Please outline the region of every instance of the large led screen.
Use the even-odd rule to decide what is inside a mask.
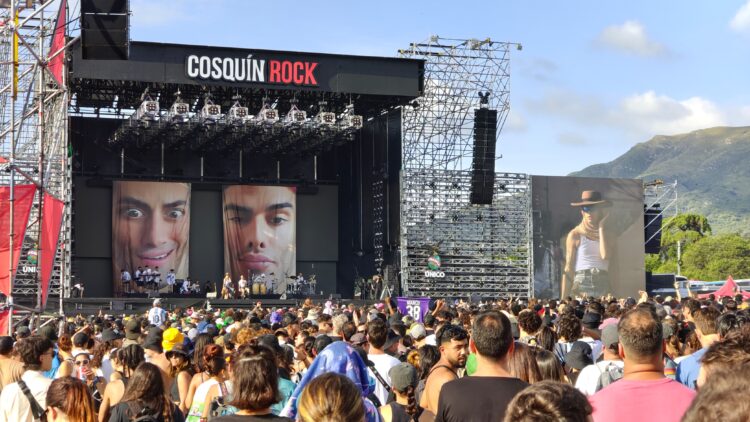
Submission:
[[[112,200],[113,277],[114,291],[118,294],[122,292],[121,271],[126,269],[134,279],[138,269],[161,273],[161,281],[170,270],[174,270],[178,279],[187,278],[189,269],[189,247],[191,186],[187,183],[148,182],[128,181],[114,181]]]
[[[556,298],[568,296],[603,296],[610,294],[617,296],[635,296],[645,283],[644,260],[643,186],[640,180],[534,176],[532,177],[534,244],[534,296],[542,298]]]
[[[262,280],[264,285],[268,286],[268,291],[280,291],[295,274],[296,252],[296,193],[294,187],[278,186],[265,186],[234,185],[224,187],[223,192],[224,260],[225,272],[230,274],[231,279],[236,282],[242,276],[252,282]]]

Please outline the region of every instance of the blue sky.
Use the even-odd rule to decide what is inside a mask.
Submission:
[[[592,164],[611,161],[636,144],[659,134],[675,134],[719,125],[742,126],[750,123],[750,0],[698,1],[642,1],[614,2],[592,1],[398,1],[356,2],[352,1],[284,2],[225,0],[132,0],[131,39],[137,40],[269,49],[391,56],[411,42],[425,40],[432,34],[452,38],[486,38],[523,43],[523,51],[513,52],[511,62],[511,114],[498,140],[498,152],[504,156],[496,163],[496,170],[537,174],[564,175]]]

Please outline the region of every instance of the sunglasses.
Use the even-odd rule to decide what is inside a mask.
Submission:
[[[79,366],[84,365],[88,365],[90,361],[88,360],[85,360],[81,361],[75,361],[75,365]]]
[[[581,208],[583,212],[589,213],[595,209],[593,206],[582,206]]]

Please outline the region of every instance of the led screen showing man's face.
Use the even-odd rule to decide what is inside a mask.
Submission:
[[[115,280],[119,280],[121,270],[126,268],[132,275],[140,267],[148,267],[153,270],[158,267],[160,273],[165,274],[171,269],[175,270],[177,278],[186,278],[188,274],[188,252],[190,209],[190,185],[186,183],[144,182],[118,181],[113,183],[113,257]]]
[[[225,186],[223,194],[224,230],[225,238],[225,271],[230,273],[233,280],[238,280],[240,276],[253,277],[264,274],[280,280],[295,273],[296,246],[295,242],[296,200],[294,188],[279,186],[238,186]]]

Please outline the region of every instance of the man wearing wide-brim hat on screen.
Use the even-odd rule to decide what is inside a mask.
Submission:
[[[582,191],[580,202],[571,202],[571,206],[579,208],[581,216],[581,222],[569,232],[566,241],[566,258],[561,289],[561,297],[571,294],[577,296],[599,297],[611,292],[610,279],[608,274],[610,254],[610,241],[606,228],[611,202],[603,198],[600,192],[591,190]]]

